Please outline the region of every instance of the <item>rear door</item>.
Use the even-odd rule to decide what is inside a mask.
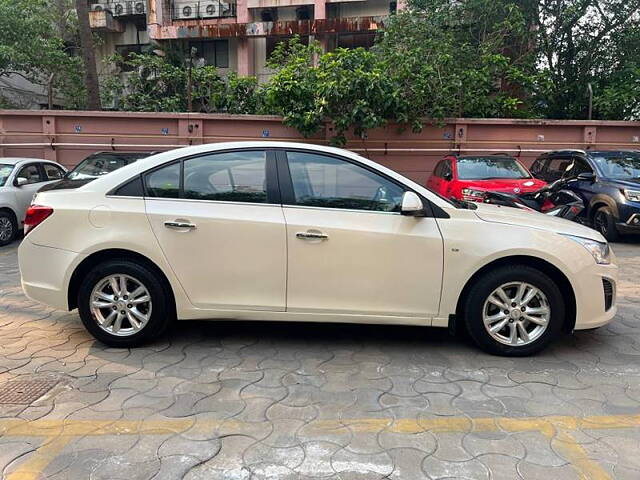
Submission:
[[[286,290],[286,232],[282,208],[280,201],[273,153],[262,149],[250,149],[211,153],[192,157],[171,163],[148,173],[144,177],[146,211],[154,233],[168,261],[191,301],[197,308],[215,309],[284,311]]]

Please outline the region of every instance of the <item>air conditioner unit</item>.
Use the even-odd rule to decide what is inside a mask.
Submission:
[[[175,8],[174,18],[179,19],[197,19],[199,14],[198,9],[198,5],[197,1],[192,3],[176,5]]]
[[[144,1],[135,1],[133,7],[133,13],[137,15],[146,14],[146,2]]]
[[[233,9],[235,4],[223,1],[220,3],[221,7],[221,16],[225,17],[234,15],[233,14]]]
[[[200,13],[202,18],[209,18],[220,17],[222,12],[222,6],[217,0],[212,2],[206,2],[203,4],[201,4],[201,11]]]
[[[101,11],[105,10],[105,6],[102,4],[98,3],[96,4],[92,4],[90,8],[92,12],[93,11]]]
[[[126,3],[124,2],[115,2],[112,7],[111,9],[114,16],[120,16],[125,15],[127,14]]]

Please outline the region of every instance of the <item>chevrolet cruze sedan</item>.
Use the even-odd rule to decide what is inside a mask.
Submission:
[[[62,310],[78,309],[84,326],[99,340],[111,346],[132,347],[159,335],[176,319],[218,319],[374,323],[464,328],[479,346],[490,353],[515,356],[536,353],[567,330],[599,328],[614,318],[617,265],[605,239],[595,230],[563,220],[512,208],[448,200],[386,168],[351,152],[328,147],[276,142],[241,142],[189,147],[148,157],[72,190],[53,190],[39,193],[25,218],[27,236],[18,250],[23,288],[29,297]]]

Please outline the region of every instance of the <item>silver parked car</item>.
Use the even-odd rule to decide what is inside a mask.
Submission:
[[[47,160],[28,158],[0,158],[0,246],[6,245],[15,239],[20,229],[22,229],[25,213],[35,193],[44,185],[58,181],[65,175],[66,169],[60,164]]]

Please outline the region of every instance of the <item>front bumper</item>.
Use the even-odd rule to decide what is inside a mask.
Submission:
[[[626,233],[631,234],[636,233],[640,233],[640,212],[633,212],[628,217],[626,221],[617,223],[616,225],[618,232],[625,234]]]
[[[613,320],[617,312],[616,296],[617,288],[618,268],[616,264],[606,265],[595,264],[584,270],[573,282],[574,291],[576,298],[576,317],[575,330],[579,330],[596,328],[607,324]],[[616,258],[612,258],[613,263]]]

